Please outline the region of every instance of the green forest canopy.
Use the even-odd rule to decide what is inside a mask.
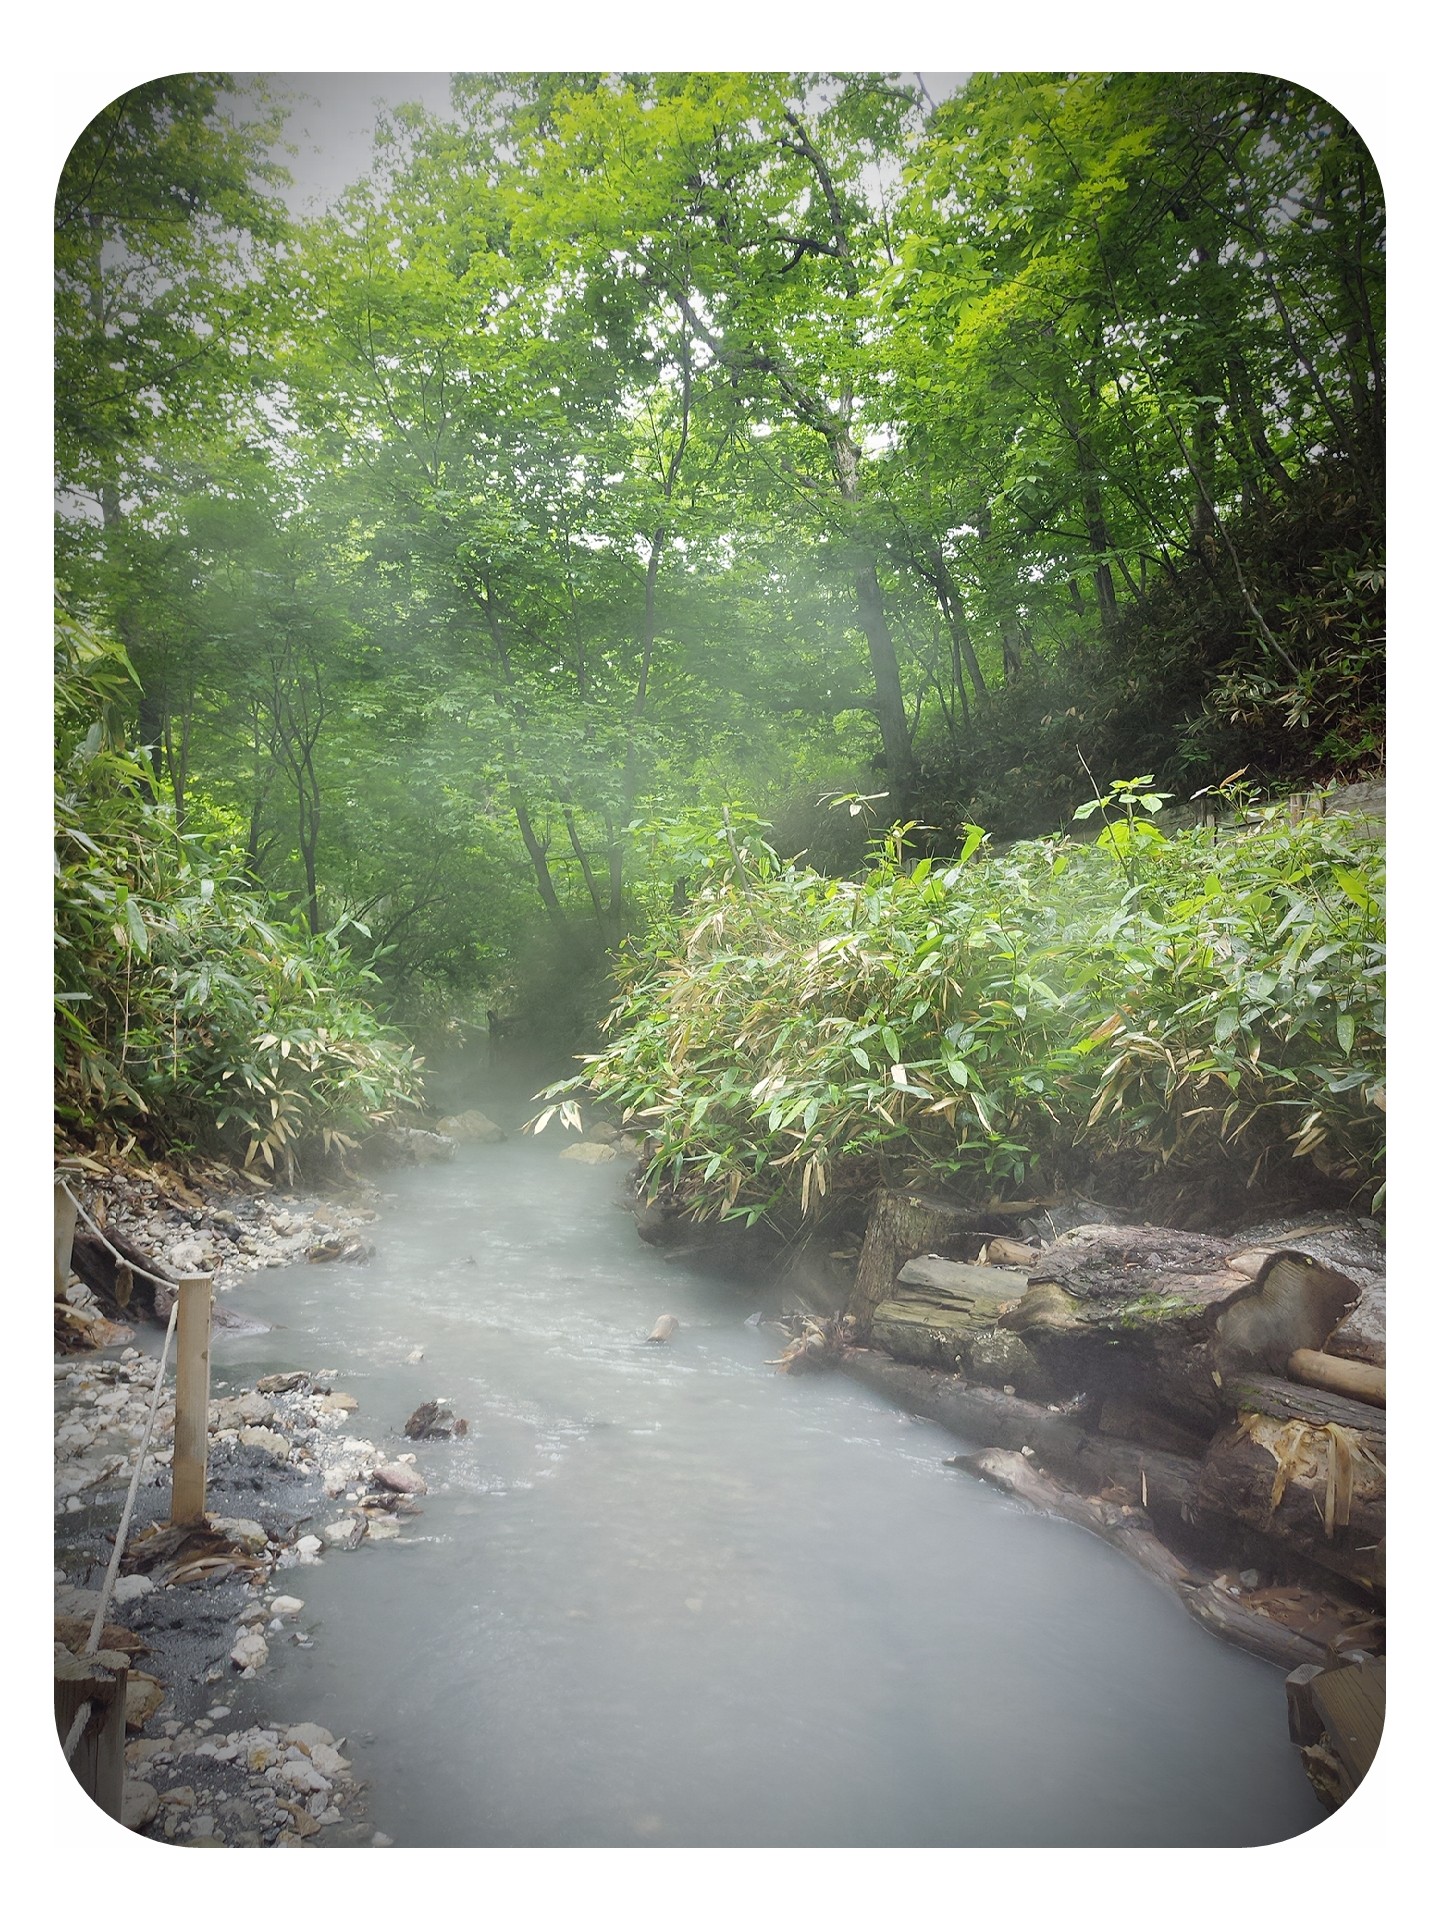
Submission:
[[[550,1006],[575,957],[607,954],[683,881],[722,804],[774,821],[776,844],[839,871],[860,853],[834,795],[865,792],[879,818],[923,820],[939,853],[974,819],[1000,837],[1061,828],[1096,781],[1148,772],[1183,797],[1238,771],[1271,788],[1367,772],[1382,763],[1384,206],[1371,156],[1342,115],[1292,83],[1250,74],[980,74],[939,107],[892,74],[456,74],[451,118],[399,107],[381,120],[370,173],[315,219],[288,214],[274,157],[284,109],[274,89],[235,95],[224,75],[172,75],[117,98],[80,136],[56,192],[58,586],[66,623],[61,676],[119,659],[94,711],[64,711],[63,755],[105,742],[149,758],[90,783],[164,813],[169,829],[299,917],[295,936],[371,959],[385,1008],[414,1027],[533,994]]]

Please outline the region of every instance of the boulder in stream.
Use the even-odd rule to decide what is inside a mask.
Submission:
[[[404,1430],[407,1437],[413,1439],[447,1439],[464,1436],[468,1431],[468,1421],[456,1416],[449,1404],[443,1398],[422,1403],[407,1419]]]
[[[617,1157],[615,1147],[605,1142],[596,1140],[583,1140],[562,1150],[559,1157],[566,1160],[576,1161],[588,1164],[596,1164],[611,1161]]]
[[[507,1137],[504,1131],[479,1110],[471,1109],[459,1114],[442,1118],[436,1124],[436,1132],[450,1139],[492,1144],[503,1142]]]

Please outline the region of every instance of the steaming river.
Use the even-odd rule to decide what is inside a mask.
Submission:
[[[233,1299],[276,1330],[216,1347],[214,1392],[296,1363],[334,1367],[361,1405],[349,1429],[399,1453],[404,1420],[420,1401],[444,1395],[471,1424],[466,1439],[415,1447],[432,1489],[404,1536],[287,1576],[315,1645],[284,1651],[253,1686],[253,1706],[351,1733],[356,1771],[371,1781],[373,1820],[401,1846],[858,1846],[1241,1845],[1274,1842],[1316,1824],[1321,1814],[1287,1736],[1282,1672],[1205,1635],[1170,1596],[1097,1538],[1028,1512],[942,1464],[964,1444],[836,1376],[782,1377],[765,1365],[781,1341],[744,1323],[761,1297],[644,1248],[619,1202],[623,1162],[593,1167],[557,1160],[560,1138],[460,1147],[455,1163],[391,1174],[369,1266],[301,1265],[260,1275]],[[646,1347],[642,1337],[662,1310],[683,1322],[670,1346]],[[491,1093],[474,1101],[509,1127],[524,1115]]]

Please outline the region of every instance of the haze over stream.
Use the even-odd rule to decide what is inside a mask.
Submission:
[[[620,1203],[626,1165],[560,1163],[556,1129],[493,1147],[459,1146],[454,1163],[389,1174],[369,1266],[305,1265],[262,1273],[232,1300],[275,1330],[216,1345],[214,1392],[282,1366],[333,1366],[360,1404],[349,1430],[400,1453],[404,1419],[422,1401],[443,1395],[471,1424],[463,1440],[413,1446],[432,1489],[401,1537],[287,1576],[316,1644],[286,1651],[251,1688],[254,1706],[351,1734],[356,1770],[371,1780],[373,1820],[401,1846],[708,1845],[850,1846],[1235,1845],[1278,1841],[1317,1823],[1321,1813],[1287,1738],[1282,1672],[1205,1635],[1170,1596],[1093,1536],[1033,1514],[942,1464],[964,1443],[896,1411],[842,1376],[777,1376],[778,1335],[744,1324],[765,1297],[644,1248]],[[489,1083],[462,1096],[513,1129],[526,1112],[522,1090]],[[669,1347],[642,1344],[660,1311],[683,1323]]]

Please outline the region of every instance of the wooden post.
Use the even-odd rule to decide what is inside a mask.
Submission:
[[[65,1184],[57,1180],[54,1187],[54,1298],[59,1299],[64,1297],[69,1280],[77,1211],[76,1203]]]
[[[69,1763],[88,1796],[118,1823],[123,1810],[126,1689],[126,1670],[87,1669],[82,1661],[57,1662],[54,1695],[57,1732],[63,1746],[80,1705],[89,1700],[91,1714]]]
[[[211,1318],[213,1283],[209,1274],[179,1278],[179,1304],[176,1334],[176,1406],[172,1477],[171,1525],[191,1525],[204,1518],[208,1444]]]

